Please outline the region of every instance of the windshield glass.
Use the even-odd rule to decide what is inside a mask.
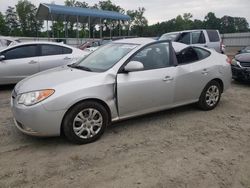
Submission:
[[[136,47],[138,46],[134,44],[133,44],[111,43],[101,47],[83,59],[78,62],[79,63],[74,64],[75,67],[80,68],[82,67],[83,69],[95,72],[103,72],[109,69],[113,66],[121,59]]]
[[[178,35],[180,33],[174,33],[170,34],[165,34],[161,36],[159,40],[169,40],[174,41]]]
[[[249,53],[250,51],[250,46],[245,47],[242,51],[242,53]]]

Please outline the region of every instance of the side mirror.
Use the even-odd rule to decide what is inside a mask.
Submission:
[[[0,55],[0,61],[4,60],[5,58],[5,56],[4,55]]]
[[[125,73],[126,72],[129,72],[140,71],[144,69],[144,67],[142,63],[138,61],[130,61],[124,68]]]

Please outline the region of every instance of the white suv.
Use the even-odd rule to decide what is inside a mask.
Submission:
[[[194,44],[196,45],[214,49],[218,52],[220,53],[224,53],[223,45],[222,42],[219,31],[217,30],[186,30],[184,31],[180,31],[168,33],[162,35],[159,40],[169,40],[184,43],[189,45],[190,44]]]

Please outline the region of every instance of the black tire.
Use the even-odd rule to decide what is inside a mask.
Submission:
[[[66,114],[63,120],[62,125],[62,129],[64,134],[68,140],[74,143],[79,144],[85,144],[93,142],[99,139],[103,134],[109,122],[109,116],[107,111],[104,106],[94,101],[86,101],[79,103],[72,107]],[[97,116],[102,117],[102,122],[100,128],[98,133],[91,137],[85,138],[80,138],[85,136],[80,133],[79,137],[74,131],[75,121],[74,121],[76,117],[79,117],[79,113],[85,111],[86,109],[86,112],[90,110],[91,109],[95,110],[99,112]],[[88,128],[92,126],[93,125],[89,125],[94,122],[90,123],[89,119],[84,117],[84,121],[88,121],[88,126],[89,126],[87,129],[85,123],[80,122],[80,127],[84,125],[87,130],[84,132],[91,132],[90,129],[95,129],[93,128]]]
[[[220,100],[222,91],[221,85],[216,81],[214,80],[210,82],[209,82],[203,90],[201,94],[199,99],[198,106],[199,108],[205,111],[208,111],[214,109],[218,104]],[[207,101],[208,97],[207,94],[208,90],[210,90],[212,86],[216,87],[218,90],[218,96],[217,101],[212,103],[209,105]]]

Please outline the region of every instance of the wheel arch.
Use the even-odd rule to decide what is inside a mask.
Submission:
[[[70,106],[66,112],[65,113],[62,119],[60,129],[60,135],[64,135],[63,129],[62,126],[64,119],[65,118],[67,113],[75,106],[80,103],[88,101],[92,101],[100,104],[106,109],[108,114],[108,119],[110,123],[111,121],[111,111],[107,103],[100,99],[96,98],[87,98],[89,99],[84,99],[77,102]]]
[[[216,79],[211,80],[209,83],[213,81],[214,81],[218,82],[221,88],[221,92],[223,93],[224,89],[224,85],[223,81],[219,78],[214,78]]]

